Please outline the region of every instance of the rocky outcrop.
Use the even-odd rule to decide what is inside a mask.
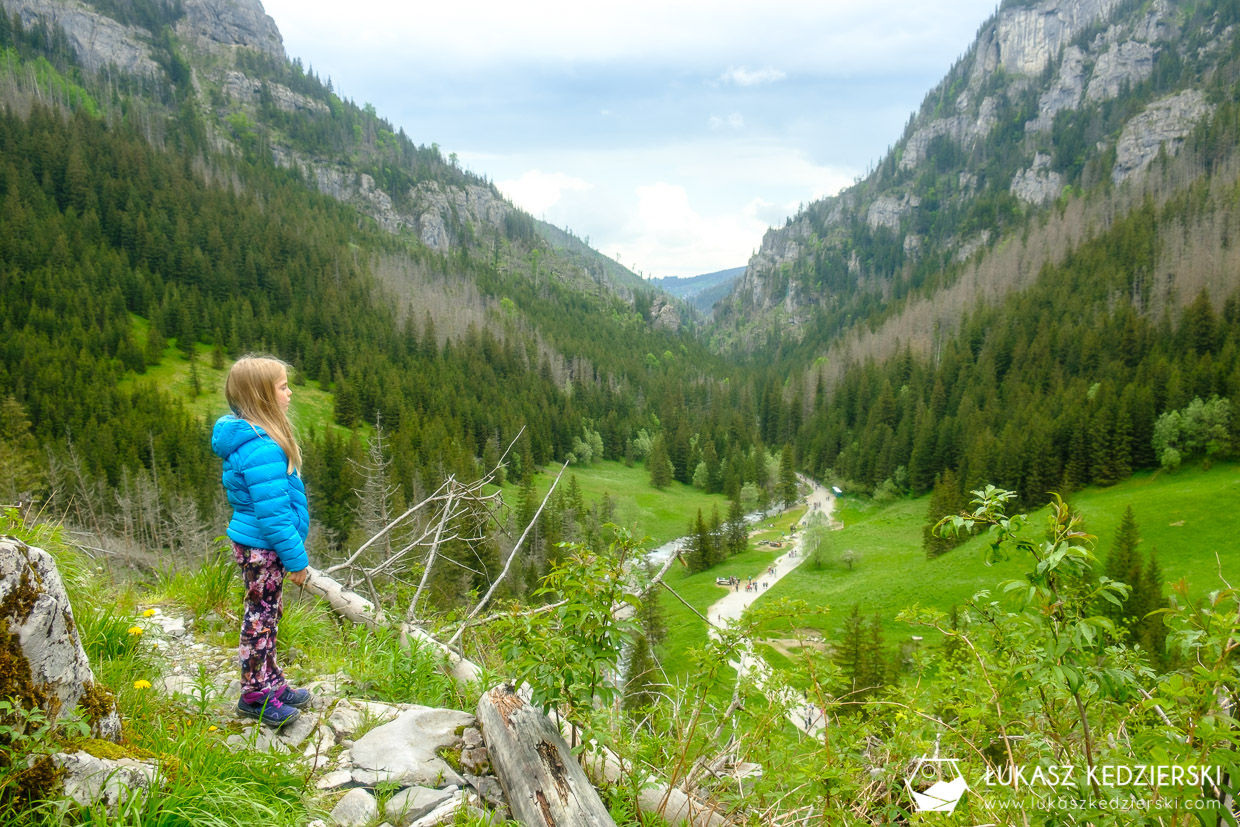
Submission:
[[[121,724],[112,695],[97,684],[81,642],[68,597],[53,558],[44,551],[9,537],[0,537],[0,698],[14,698],[26,709],[40,708],[50,719],[62,719],[74,714],[80,704],[93,732],[100,738],[115,740],[120,736]]]
[[[1086,101],[1093,102],[1117,97],[1125,86],[1130,87],[1146,79],[1152,74],[1155,55],[1155,48],[1147,43],[1128,41],[1121,44],[1112,43],[1106,52],[1100,55],[1095,63],[1094,70],[1085,94]]]
[[[1145,168],[1156,157],[1163,146],[1170,155],[1176,153],[1195,124],[1213,111],[1213,106],[1207,102],[1203,93],[1191,89],[1155,102],[1125,125],[1116,147],[1116,159],[1112,172],[1113,182],[1121,183]]]
[[[285,56],[282,38],[274,21],[265,11],[259,0],[182,0],[184,15],[176,27],[178,35],[185,39],[193,39],[210,50],[214,50],[221,46],[235,46],[248,47],[264,53],[278,60],[283,60]]]
[[[867,211],[866,221],[873,230],[881,226],[898,231],[900,227],[901,219],[920,205],[920,198],[907,194],[900,195],[884,195],[879,197],[872,203]]]
[[[24,27],[31,27],[41,19],[48,25],[62,29],[83,67],[96,72],[112,65],[127,74],[156,77],[163,75],[163,70],[150,56],[148,47],[141,41],[150,35],[144,30],[119,23],[74,0],[3,0],[3,8],[7,14],[19,14]]]
[[[990,26],[980,35],[977,47],[977,60],[974,65],[972,81],[977,81],[1001,68],[1009,73],[1025,76],[1034,76],[1042,72],[1079,33],[1111,13],[1119,4],[1121,0],[1044,0],[1030,6],[1010,7],[1001,11]]]
[[[1079,104],[1085,87],[1085,53],[1077,46],[1069,46],[1065,50],[1051,87],[1040,96],[1038,116],[1026,123],[1026,131],[1047,131],[1052,127],[1055,114],[1062,110],[1076,108]]]
[[[1178,33],[1178,26],[1168,0],[1154,0],[1149,5],[1148,13],[1134,28],[1133,35],[1134,39],[1151,43],[1173,39]]]
[[[1051,156],[1041,153],[1037,153],[1031,167],[1017,173],[1011,184],[1010,190],[1017,198],[1026,203],[1043,206],[1055,200],[1063,189],[1062,175],[1050,168]]]
[[[478,229],[486,227],[496,230],[502,229],[505,217],[511,208],[489,188],[474,184],[463,186],[444,186],[434,181],[425,181],[418,184],[411,195],[419,236],[426,245],[437,251],[447,251],[455,242],[454,233],[464,220]]]
[[[51,756],[51,761],[63,774],[61,782],[64,797],[81,807],[90,809],[101,806],[113,815],[129,799],[158,786],[159,770],[155,760],[138,760],[130,758],[109,759],[96,757],[85,752],[58,753]]]
[[[652,302],[650,311],[651,317],[650,324],[655,329],[663,329],[675,332],[679,330],[681,321],[679,311],[675,302],[658,295]]]
[[[267,82],[267,89],[276,108],[289,113],[304,111],[327,113],[330,109],[325,103],[294,92],[282,84]],[[223,91],[234,100],[244,103],[255,104],[261,100],[263,92],[263,82],[249,77],[238,71],[230,70],[225,73],[222,85]]]
[[[754,254],[743,276],[738,280],[734,295],[739,295],[742,300],[760,308],[771,306],[772,294],[768,287],[771,274],[776,272],[785,264],[796,260],[801,254],[812,233],[809,222],[806,218],[802,217],[781,230],[771,229],[766,232],[758,252]]]
[[[901,169],[913,168],[925,159],[930,143],[939,136],[947,136],[959,144],[967,145],[986,136],[996,123],[997,102],[991,97],[985,98],[979,106],[977,114],[973,116],[967,115],[970,105],[968,94],[963,94],[957,104],[958,115],[935,120],[916,130],[907,140],[900,162]]]
[[[2,0],[5,12],[20,15],[24,27],[32,26],[39,20],[62,30],[83,66],[92,71],[98,71],[114,66],[123,72],[140,76],[161,77],[164,69],[152,58],[147,42],[152,34],[141,28],[120,23],[77,0]],[[183,15],[175,24],[177,36],[208,51],[217,52],[223,47],[249,47],[281,60],[285,59],[282,38],[273,19],[267,15],[258,0],[182,0]]]

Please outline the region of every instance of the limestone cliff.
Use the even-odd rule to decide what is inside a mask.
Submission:
[[[981,27],[972,46],[924,101],[889,154],[870,176],[837,195],[809,205],[783,227],[770,230],[716,317],[722,338],[741,348],[762,340],[773,326],[796,338],[811,332],[826,344],[883,303],[927,281],[943,282],[933,269],[981,255],[1028,215],[1060,202],[1061,196],[1105,180],[1124,186],[1140,176],[1161,151],[1175,156],[1195,127],[1215,111],[1208,92],[1218,60],[1232,48],[1238,26],[1216,14],[1193,13],[1167,0],[1134,3],[1117,0],[1008,1]]]

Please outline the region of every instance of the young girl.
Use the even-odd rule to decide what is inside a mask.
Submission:
[[[287,413],[291,398],[286,365],[273,357],[247,356],[235,362],[226,379],[225,396],[233,413],[220,418],[213,427],[212,450],[223,459],[222,483],[234,512],[227,531],[246,586],[239,650],[242,690],[237,712],[278,728],[296,719],[310,699],[309,691],[289,687],[276,660],[277,627],[282,615],[282,587],[285,577],[300,586],[308,575],[308,559],[304,544],[309,528],[306,493],[299,474],[302,458]]]

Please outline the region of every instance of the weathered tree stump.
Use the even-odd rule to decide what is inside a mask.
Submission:
[[[589,780],[558,731],[544,714],[524,701],[507,685],[501,685],[483,694],[478,704],[477,715],[495,773],[505,791],[510,809],[515,819],[527,827],[616,827],[614,822]]]

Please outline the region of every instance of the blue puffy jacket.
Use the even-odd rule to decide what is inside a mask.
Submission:
[[[223,459],[222,482],[234,513],[226,532],[233,541],[247,546],[275,550],[284,566],[290,572],[300,571],[308,566],[308,557],[303,544],[309,529],[307,501],[304,485],[296,472],[288,473],[288,461],[284,450],[260,427],[233,415],[226,415],[217,421],[213,429],[212,450]]]

